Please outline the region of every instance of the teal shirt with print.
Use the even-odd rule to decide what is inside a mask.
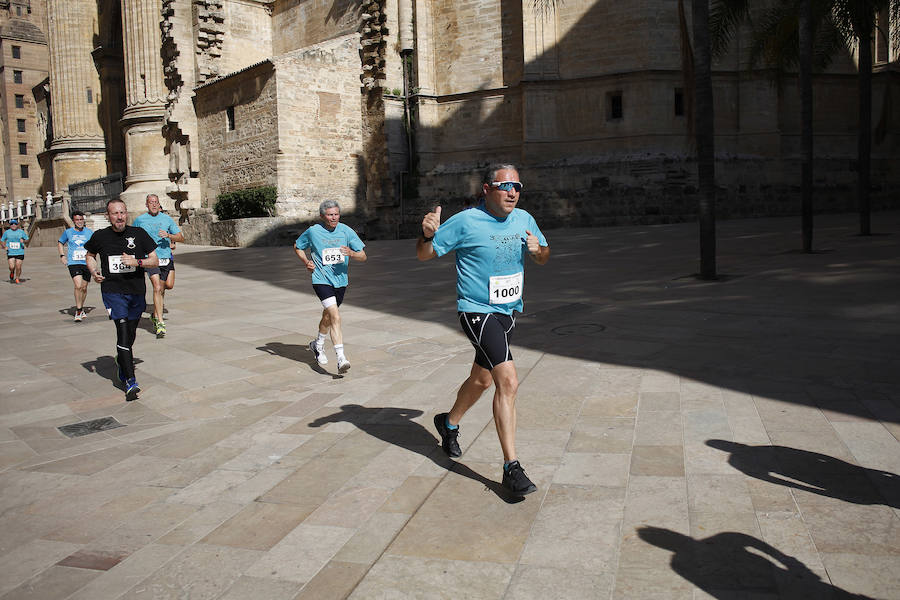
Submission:
[[[27,233],[21,229],[11,230],[12,229],[7,229],[0,238],[6,245],[7,255],[11,257],[20,256],[24,256],[25,252],[25,241],[29,240]]]
[[[549,245],[532,216],[524,210],[516,208],[503,219],[490,214],[483,202],[477,206],[459,212],[440,225],[434,236],[433,247],[437,257],[456,250],[457,284],[457,311],[462,312],[499,313],[508,315],[523,309],[524,279],[524,259],[527,249],[525,241],[527,237],[526,229],[537,237],[541,246]]]
[[[156,216],[145,213],[139,216],[134,220],[133,225],[144,229],[157,244],[156,254],[159,259],[170,259],[172,256],[170,240],[166,237],[160,237],[159,231],[165,231],[170,234],[177,234],[181,232],[180,228],[170,216],[160,211]]]
[[[357,252],[366,247],[353,229],[346,225],[339,223],[332,232],[322,224],[318,223],[309,228],[296,239],[295,248],[305,251],[309,248],[309,258],[317,265],[312,275],[312,284],[327,284],[336,288],[348,286],[348,276],[349,256],[341,255],[339,248],[344,245]]]
[[[86,265],[86,251],[83,245],[89,240],[92,235],[92,230],[88,228],[84,228],[80,231],[73,227],[65,230],[58,240],[60,244],[66,245],[67,249],[67,265]]]

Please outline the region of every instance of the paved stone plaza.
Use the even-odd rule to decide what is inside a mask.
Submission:
[[[431,417],[449,408],[474,354],[456,323],[452,258],[419,264],[412,240],[369,242],[367,264],[353,264],[343,313],[350,373],[339,377],[329,341],[329,368],[322,370],[307,349],[321,309],[291,248],[227,249],[178,245],[176,289],[168,294],[168,337],[157,341],[143,321],[135,346],[142,397],[130,404],[114,385],[114,332],[92,283],[86,322],[72,323],[72,286],[52,247],[28,249],[22,286],[0,284],[0,599],[372,599],[376,598],[533,599],[629,598],[638,599],[900,598],[900,213],[876,213],[871,238],[858,237],[856,215],[817,216],[814,255],[800,254],[799,218],[719,222],[719,283],[697,281],[696,224],[546,231],[553,252],[547,266],[528,265],[526,303],[512,341],[521,381],[518,400],[519,458],[540,489],[520,502],[501,493],[501,461],[488,395],[461,421],[462,458],[451,462],[439,449]],[[107,417],[120,426],[69,438],[58,427]]]

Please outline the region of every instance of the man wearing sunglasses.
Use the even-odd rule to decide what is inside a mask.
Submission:
[[[517,375],[509,345],[517,311],[522,312],[524,284],[524,260],[526,253],[536,264],[544,265],[549,258],[549,246],[533,217],[526,211],[516,208],[522,187],[517,168],[506,163],[488,168],[482,185],[483,201],[471,209],[461,211],[442,224],[440,206],[425,216],[422,223],[422,235],[417,242],[417,258],[423,262],[456,250],[458,314],[461,326],[475,348],[475,358],[469,375],[459,388],[455,402],[450,412],[437,414],[433,420],[441,438],[442,449],[451,457],[461,456],[458,438],[460,420],[490,386],[494,384],[493,415],[504,459],[502,486],[514,495],[523,495],[536,491],[536,486],[532,483],[519,463],[515,448]]]

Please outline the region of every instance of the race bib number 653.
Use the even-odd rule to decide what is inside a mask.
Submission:
[[[489,286],[490,304],[503,304],[517,301],[522,297],[523,283],[523,271],[515,274],[503,276],[494,276],[490,278]]]
[[[322,250],[322,261],[323,265],[338,264],[344,262],[344,256],[341,252],[340,246],[335,248],[327,248]]]

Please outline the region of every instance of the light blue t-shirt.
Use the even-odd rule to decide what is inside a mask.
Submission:
[[[7,229],[0,238],[6,244],[7,254],[9,256],[24,256],[25,252],[25,246],[24,242],[29,239],[27,234],[24,230],[20,229],[15,230]]]
[[[133,225],[141,228],[145,230],[157,244],[156,252],[159,259],[172,258],[170,239],[159,236],[159,231],[165,231],[170,234],[177,234],[181,232],[180,228],[170,216],[160,211],[155,217],[147,213],[140,215],[134,220]]]
[[[434,233],[433,248],[439,257],[451,251],[456,250],[457,282],[457,310],[461,312],[501,313],[510,315],[514,311],[522,311],[524,284],[524,260],[527,250],[525,242],[527,229],[537,237],[541,246],[549,245],[534,219],[528,212],[517,208],[504,219],[499,219],[488,212],[482,202],[479,206],[464,210],[452,216]]]
[[[83,246],[89,240],[93,233],[91,229],[85,228],[80,231],[75,228],[67,228],[59,238],[58,242],[67,246],[67,265],[86,265],[85,259],[86,251]]]
[[[309,248],[309,257],[315,263],[316,268],[312,275],[312,284],[328,284],[335,288],[348,286],[348,275],[349,257],[341,254],[339,248],[344,245],[356,252],[361,250],[366,246],[352,229],[340,222],[333,231],[328,230],[323,224],[319,223],[309,228],[296,239],[295,247],[305,251]]]

